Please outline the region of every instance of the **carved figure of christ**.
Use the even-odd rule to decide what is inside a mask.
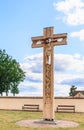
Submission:
[[[43,29],[44,34],[43,36],[33,37],[32,38],[32,48],[36,48],[43,47],[43,118],[44,120],[53,121],[54,119],[54,46],[60,45],[64,45],[67,44],[67,33],[59,34],[53,34],[53,27],[48,27]]]

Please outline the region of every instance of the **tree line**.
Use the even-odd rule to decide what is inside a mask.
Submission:
[[[20,65],[17,61],[7,54],[5,50],[1,50],[0,48],[0,94],[2,97],[4,92],[5,92],[7,97],[9,93],[9,90],[13,95],[14,96],[19,93],[18,84],[19,86],[20,82],[24,81],[25,77],[25,72],[21,69]]]

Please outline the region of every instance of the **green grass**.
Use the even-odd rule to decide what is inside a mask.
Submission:
[[[43,128],[45,129],[41,128],[31,128],[19,126],[18,127],[15,123],[20,120],[31,119],[42,119],[42,113],[40,112],[32,112],[16,111],[0,111],[0,130],[53,130],[51,129],[56,130],[54,129],[59,130],[84,130],[84,114],[80,113],[55,113],[55,119],[59,120],[63,119],[64,120],[69,120],[77,122],[80,124],[78,127],[72,128]]]

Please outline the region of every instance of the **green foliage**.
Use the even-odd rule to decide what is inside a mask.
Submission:
[[[70,93],[69,94],[70,96],[74,96],[74,93],[77,88],[77,87],[74,86],[76,85],[72,85],[70,89]]]
[[[16,96],[14,95],[19,93],[18,84],[17,85],[16,83],[12,85],[11,89],[11,93],[13,93],[13,96]]]
[[[19,93],[19,91],[18,86],[21,81],[24,81],[25,75],[25,74],[21,68],[20,67],[19,63],[14,59],[12,59],[12,57],[7,54],[5,50],[1,50],[0,48],[0,94],[3,95],[3,92],[6,92],[6,96],[8,96],[8,93],[10,89],[13,94],[14,95]]]

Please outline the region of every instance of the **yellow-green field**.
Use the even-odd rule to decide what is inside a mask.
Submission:
[[[84,114],[82,113],[55,113],[56,119],[59,120],[63,119],[64,120],[69,120],[77,122],[80,124],[78,127],[72,128],[44,128],[46,129],[42,128],[31,128],[19,126],[18,127],[15,123],[20,120],[29,119],[42,119],[42,113],[40,112],[32,112],[16,111],[0,111],[0,130],[56,130],[54,129],[59,130],[84,130]]]

